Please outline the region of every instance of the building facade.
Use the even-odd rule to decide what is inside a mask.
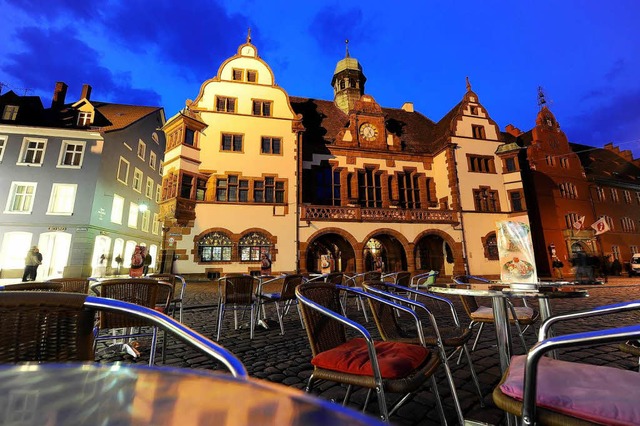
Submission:
[[[125,272],[136,244],[145,244],[155,260],[159,251],[161,236],[158,203],[161,186],[161,161],[165,151],[164,133],[159,130],[165,122],[162,108],[107,103],[91,100],[91,86],[84,85],[80,99],[72,104],[65,103],[67,85],[60,82],[56,84],[51,108],[44,108],[39,98],[18,96],[11,91],[0,96],[0,173],[0,202],[4,203],[0,216],[0,265],[2,278],[16,278],[22,276],[27,251],[35,244],[43,255],[43,264],[38,270],[37,280],[66,276],[92,276]],[[115,258],[123,259],[120,265]]]
[[[527,221],[519,169],[510,166],[519,151],[505,142],[504,137],[468,84],[461,101],[437,123],[414,110],[410,102],[399,108],[383,108],[365,89],[366,78],[359,62],[348,54],[338,62],[331,80],[334,101],[291,97],[276,82],[270,67],[259,56],[249,38],[234,55],[221,65],[215,77],[204,82],[196,98],[164,125],[168,147],[165,154],[161,210],[168,265],[175,272],[190,274],[259,273],[261,254],[271,257],[273,272],[322,272],[325,259],[331,259],[331,269],[352,273],[372,270],[376,258],[381,257],[385,271],[438,271],[443,275],[468,273],[499,274],[494,222],[501,220]]]

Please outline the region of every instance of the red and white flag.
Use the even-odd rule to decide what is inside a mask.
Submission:
[[[583,215],[576,221],[573,223],[573,227],[577,230],[579,230],[583,228],[585,219],[585,216]]]
[[[591,226],[595,231],[595,235],[599,235],[606,232],[610,230],[610,227],[604,217],[602,217],[591,225]]]

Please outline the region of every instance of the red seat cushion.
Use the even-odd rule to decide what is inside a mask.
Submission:
[[[425,362],[430,354],[429,349],[421,346],[397,342],[375,342],[375,348],[382,377],[386,379],[395,379],[405,377]],[[363,338],[355,338],[335,348],[318,354],[311,361],[313,365],[325,369],[358,375],[365,375],[372,376],[373,372],[366,342]]]
[[[567,415],[597,423],[611,425],[640,425],[640,373],[611,367],[556,360],[543,356],[539,362],[536,399],[537,405]],[[509,367],[509,375],[500,388],[503,393],[519,400],[523,400],[524,367],[526,356],[514,356]]]

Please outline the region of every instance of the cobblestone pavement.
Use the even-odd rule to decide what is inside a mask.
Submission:
[[[233,316],[230,312],[226,314],[219,343],[239,357],[253,377],[303,389],[312,371],[308,341],[297,314],[293,310],[285,319],[285,336],[281,335],[276,321],[269,321],[269,330],[257,326],[254,339],[250,340],[247,325],[237,330],[233,330]],[[503,413],[492,404],[491,393],[500,376],[494,330],[487,325],[472,356],[484,395],[484,408],[480,403],[471,380],[469,370],[464,360],[459,366],[453,361],[451,365],[465,418],[496,425],[503,421]],[[612,278],[608,284],[589,287],[589,297],[584,299],[560,299],[552,300],[553,313],[563,313],[621,301],[640,299],[640,278]],[[210,282],[188,282],[184,315],[184,323],[205,336],[215,340],[216,325],[215,312],[216,285]],[[440,423],[432,392],[426,387],[399,409],[390,420],[394,425],[427,425]],[[559,353],[561,359],[632,369],[637,369],[637,360],[630,355],[620,352],[614,344],[595,348],[585,348],[566,350]],[[217,365],[205,357],[170,338],[167,347],[166,364],[174,367],[216,369]],[[640,314],[635,312],[618,315],[559,324],[555,329],[556,334],[561,334],[640,322]],[[456,424],[457,420],[449,389],[442,371],[437,377],[439,391],[442,398],[448,423]],[[312,393],[324,399],[341,401],[347,388],[332,383],[320,383]],[[354,392],[349,406],[361,410],[367,392],[361,390]],[[364,318],[354,305],[349,305],[349,315],[363,324]],[[142,357],[135,360],[125,356],[127,362],[146,363],[148,350],[142,343]],[[455,298],[454,302],[462,323],[468,323],[461,305]],[[371,401],[366,412],[376,416],[378,408],[376,401]],[[532,345],[537,339],[532,331],[527,331],[527,344]],[[525,353],[518,340],[514,338],[514,353]],[[445,313],[434,309],[436,315],[446,326]],[[365,323],[374,336],[378,335],[373,322]]]

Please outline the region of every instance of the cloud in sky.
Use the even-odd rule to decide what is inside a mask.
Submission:
[[[318,45],[321,51],[328,54],[335,53],[337,46],[344,46],[345,39],[358,40],[359,45],[372,41],[372,30],[366,31],[363,21],[363,13],[361,9],[340,9],[330,5],[319,10],[308,26],[308,31],[311,37]]]

